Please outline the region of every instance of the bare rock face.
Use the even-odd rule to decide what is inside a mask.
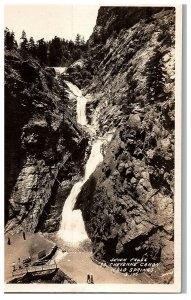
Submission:
[[[78,128],[77,124],[70,119],[70,105],[65,104],[68,102],[65,83],[59,78],[55,79],[55,72],[51,69],[44,69],[33,59],[29,57],[24,59],[17,51],[9,51],[5,53],[5,99],[6,119],[5,123],[6,159],[6,198],[5,202],[6,214],[6,231],[13,232],[17,232],[23,229],[32,232],[42,229],[42,214],[44,220],[43,225],[45,228],[47,216],[44,211],[47,205],[51,206],[60,184],[59,179],[64,168],[71,182],[75,176],[80,177],[80,173],[82,169],[79,164],[83,165],[84,150],[80,150],[81,155],[77,158],[75,151],[81,149],[82,145],[84,149],[85,135],[82,141],[82,129]],[[56,215],[51,211],[49,217],[51,220],[51,230],[55,230],[59,225],[64,200],[63,198]],[[73,173],[67,171],[72,167]],[[65,190],[69,193],[67,186]]]
[[[100,134],[112,129],[117,128],[104,159],[103,164],[97,169],[83,188],[76,204],[82,211],[88,233],[93,243],[93,252],[96,259],[109,261],[113,257],[123,257],[128,259],[146,257],[149,261],[159,262],[161,272],[165,272],[173,268],[173,234],[174,230],[173,213],[174,177],[174,82],[175,75],[174,56],[174,8],[158,9],[150,10],[146,8],[137,9],[133,8],[107,8],[100,8],[95,29],[89,41],[91,48],[92,60],[97,62],[97,73],[95,72],[94,79],[87,88],[87,93],[90,93],[94,101],[89,103],[88,110],[89,117],[98,122]],[[161,281],[171,281],[173,276],[171,273],[170,278],[165,279],[161,277]]]

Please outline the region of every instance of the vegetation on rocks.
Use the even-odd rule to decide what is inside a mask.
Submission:
[[[99,131],[103,133],[117,127],[116,132],[105,156],[103,164],[97,169],[89,180],[84,186],[78,198],[77,205],[82,211],[88,233],[93,243],[93,252],[96,259],[109,261],[113,257],[130,259],[135,257],[139,258],[144,257],[152,262],[160,262],[160,269],[162,273],[173,268],[173,228],[174,162],[174,34],[174,8],[148,10],[142,7],[141,19],[131,8],[100,8],[96,27],[88,42],[92,48],[92,60],[99,59],[97,72],[86,88],[86,92],[91,94],[93,101],[88,103],[89,120],[97,118],[99,126]],[[131,24],[124,22],[120,23],[121,17],[121,11],[127,20],[132,12],[134,17]],[[118,24],[116,33],[114,24]]]
[[[71,155],[70,161],[68,165],[64,164],[65,169],[72,168],[70,172],[66,171],[66,180],[71,179],[73,173],[78,175],[83,168],[79,166],[79,162],[83,167],[84,143],[78,144],[82,137],[83,132],[74,121],[72,121],[71,115],[75,113],[67,98],[66,86],[64,82],[56,79],[54,70],[46,68],[42,68],[39,62],[30,56],[26,57],[22,52],[16,49],[5,51],[5,108],[6,112],[5,127],[5,142],[6,160],[5,171],[6,175],[5,190],[6,195],[5,200],[6,216],[5,214],[6,230],[16,231],[24,227],[28,230],[34,232],[38,226],[39,220],[46,204],[58,188],[58,180],[63,172],[63,162],[66,156]],[[75,150],[81,147],[81,155],[76,161]],[[61,207],[57,214],[56,229],[59,225],[59,219],[62,209]]]
[[[111,258],[144,258],[151,262],[159,262],[158,274],[149,274],[159,282],[173,282],[174,224],[173,212],[174,206],[174,162],[175,54],[175,9],[171,7],[101,7],[98,12],[97,23],[91,36],[86,44],[78,35],[75,42],[61,40],[57,36],[48,43],[41,40],[35,44],[32,38],[28,41],[23,32],[21,48],[17,49],[13,33],[6,31],[5,73],[6,147],[6,230],[19,230],[23,227],[31,231],[58,231],[63,203],[72,187],[74,182],[78,181],[83,169],[87,139],[78,145],[84,133],[74,121],[75,109],[68,99],[64,81],[66,77],[89,95],[91,100],[86,105],[88,121],[97,124],[96,133],[100,136],[115,129],[115,133],[105,154],[103,163],[99,166],[83,186],[75,207],[81,209],[87,232],[92,242],[94,260],[109,262]],[[63,65],[67,67],[66,74],[56,78],[54,70],[46,67]],[[64,156],[72,154],[68,163],[63,167]],[[72,149],[80,149],[77,153]]]

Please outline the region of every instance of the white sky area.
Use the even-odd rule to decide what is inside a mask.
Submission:
[[[18,42],[24,29],[28,39],[32,36],[36,40],[43,38],[46,40],[52,39],[55,35],[61,38],[74,40],[78,32],[82,36],[87,40],[91,34],[95,25],[98,12],[99,6],[95,5],[50,5],[5,5],[5,27],[7,27],[15,32],[15,37]]]

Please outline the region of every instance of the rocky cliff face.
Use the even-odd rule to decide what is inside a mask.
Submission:
[[[76,204],[82,211],[88,233],[93,243],[93,252],[96,259],[109,261],[112,257],[139,258],[144,257],[153,262],[160,262],[160,271],[164,272],[173,269],[173,211],[174,177],[174,80],[175,73],[174,58],[174,49],[175,39],[174,35],[175,17],[174,8],[138,8],[102,7],[99,11],[96,25],[90,41],[92,66],[96,69],[93,79],[87,87],[86,92],[91,94],[93,100],[87,108],[90,120],[98,122],[98,133],[103,133],[113,128],[117,128],[114,136],[104,158],[104,163],[97,169],[83,188]]]
[[[173,218],[174,176],[174,108],[175,104],[174,93],[175,69],[174,61],[175,31],[175,8],[100,7],[96,25],[88,43],[89,55],[80,65],[73,66],[69,72],[73,82],[84,87],[84,94],[90,94],[92,101],[88,102],[87,111],[89,122],[96,124],[98,137],[115,128],[115,133],[108,148],[104,150],[104,160],[84,185],[78,197],[75,208],[81,208],[87,232],[92,241],[94,258],[98,260],[108,262],[113,258],[144,258],[151,262],[160,263],[156,273],[150,275],[160,282],[173,282],[173,235],[174,231]],[[42,69],[37,62],[28,58],[23,59],[16,51],[6,52],[5,60],[6,154],[6,231],[14,232],[23,229],[31,231],[58,231],[63,203],[75,182],[78,181],[83,171],[84,158],[87,154],[87,137],[75,122],[75,103],[68,100],[65,83],[50,69]]]
[[[60,187],[60,179],[64,176],[66,181],[76,181],[75,176],[79,177],[82,170],[79,163],[83,166],[84,146],[86,142],[86,138],[82,139],[83,131],[77,125],[74,120],[75,112],[69,102],[67,97],[66,86],[59,78],[55,79],[55,72],[51,69],[42,69],[38,63],[29,57],[24,59],[17,51],[5,52],[5,99],[6,119],[5,123],[6,169],[6,198],[5,202],[6,212],[6,231],[18,231],[22,229],[34,232],[42,227],[42,218],[43,220],[43,225],[48,230],[54,230],[59,227],[60,216],[62,209],[64,198],[60,199],[58,204],[54,199]],[[69,193],[67,184],[62,188],[65,194]],[[77,157],[75,150],[80,149],[81,156]]]

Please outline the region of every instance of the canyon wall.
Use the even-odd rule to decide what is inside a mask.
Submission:
[[[163,8],[131,7],[101,7],[98,12],[97,23],[87,45],[87,56],[81,59],[82,64],[76,64],[70,70],[71,81],[83,89],[84,95],[88,95],[87,116],[89,121],[96,129],[95,138],[115,129],[115,133],[108,147],[103,148],[104,160],[84,185],[78,197],[75,208],[81,208],[88,235],[92,242],[94,260],[109,262],[113,258],[144,258],[151,262],[160,262],[158,277],[163,276],[163,281],[172,282],[173,278],[174,228],[173,214],[174,204],[174,152],[175,64],[175,10],[172,6]],[[53,69],[41,67],[37,61],[28,57],[22,57],[17,50],[5,52],[5,145],[6,157],[5,174],[6,198],[5,202],[6,214],[6,231],[15,232],[22,230],[51,232],[58,230],[64,203],[72,187],[83,175],[85,162],[89,153],[88,136],[76,123],[75,98],[71,102],[67,95],[67,88],[63,77],[56,75]]]
[[[87,111],[90,121],[98,123],[98,133],[102,134],[113,128],[117,128],[115,134],[106,152],[103,164],[97,169],[83,188],[76,204],[82,211],[88,233],[92,241],[94,257],[98,260],[108,261],[114,257],[124,257],[130,259],[136,257],[140,258],[144,257],[153,262],[160,262],[160,270],[164,273],[173,269],[173,259],[174,245],[173,240],[174,226],[173,221],[174,169],[174,113],[175,101],[174,97],[175,63],[175,8],[139,8],[101,7],[99,11],[96,25],[93,33],[88,41],[91,53],[92,68],[96,69],[92,79],[84,92],[91,94],[93,101],[88,104]]]
[[[78,179],[83,171],[83,159],[87,142],[87,138],[82,129],[75,122],[76,113],[74,107],[74,103],[70,103],[67,96],[66,86],[62,79],[57,77],[53,69],[46,69],[41,67],[38,62],[31,58],[30,56],[24,57],[16,50],[5,52],[5,108],[6,112],[5,125],[5,150],[6,154],[5,175],[5,207],[6,211],[5,215],[6,231],[13,232],[19,231],[22,229],[33,232],[45,226],[47,230],[54,230],[59,228],[60,217],[64,201],[63,197],[55,200],[58,190],[62,190],[63,194],[69,193],[72,182]],[[64,176],[65,181],[62,186],[60,182]]]

